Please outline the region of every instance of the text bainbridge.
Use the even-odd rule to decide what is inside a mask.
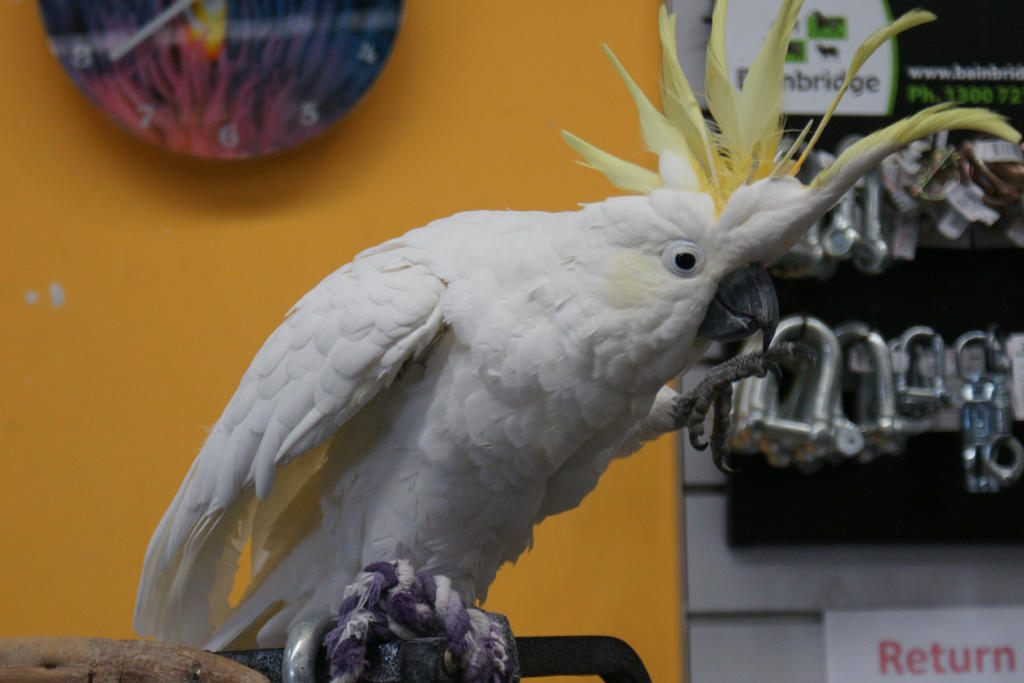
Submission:
[[[1016,671],[1016,656],[1014,648],[1008,645],[980,646],[946,646],[933,642],[927,647],[906,647],[896,640],[880,640],[878,644],[878,670],[881,675],[895,677],[931,674],[953,674],[1012,673]]]
[[[839,90],[847,75],[845,70],[834,72],[828,69],[813,73],[806,73],[801,69],[787,70],[784,76],[785,82],[785,90],[791,92],[820,92],[833,93]],[[848,92],[856,96],[866,93],[873,93],[878,92],[881,86],[881,79],[875,75],[857,75],[851,81]],[[741,67],[737,72],[738,84],[741,88],[749,70]]]

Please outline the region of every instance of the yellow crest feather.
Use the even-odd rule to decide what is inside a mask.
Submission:
[[[744,81],[742,91],[731,84],[726,58],[725,21],[728,0],[719,0],[715,5],[707,54],[705,97],[711,120],[706,119],[679,63],[675,36],[676,18],[662,7],[659,12],[659,34],[662,46],[662,98],[664,114],[652,104],[606,45],[606,51],[635,102],[645,143],[653,153],[675,155],[660,167],[674,170],[672,181],[696,185],[691,188],[708,193],[720,212],[736,189],[759,179],[782,174],[795,175],[819,138],[855,75],[875,50],[906,29],[936,19],[933,13],[916,9],[872,33],[856,51],[841,87],[797,161],[791,161],[813,127],[809,124],[785,153],[779,156],[784,127],[782,112],[785,60],[791,35],[802,5],[802,0],[782,0],[778,13]],[[976,130],[1017,142],[1021,137],[1002,117],[985,109],[963,109],[948,104],[935,106],[869,135],[845,151],[830,168],[819,174],[811,184],[819,187],[844,173],[863,172],[859,165],[888,149],[893,151],[915,139],[946,129],[961,128]],[[657,172],[623,160],[563,131],[563,138],[593,168],[604,173],[615,186],[623,190],[644,193],[666,185],[666,179]],[[681,173],[677,158],[692,168],[693,174]]]
[[[691,153],[698,162],[711,172],[715,171],[712,146],[701,108],[678,61],[676,39],[676,15],[669,15],[664,5],[659,7],[659,31],[663,50],[662,99],[665,112],[669,120],[682,134]]]
[[[801,0],[785,0],[771,28],[750,68],[739,99],[739,129],[741,137],[739,141],[730,141],[734,158],[747,158],[771,162],[779,146],[782,133],[782,103],[785,59],[789,42],[801,4]]]
[[[623,160],[588,143],[567,131],[562,130],[562,138],[586,161],[585,165],[600,171],[607,177],[612,184],[620,189],[631,192],[646,193],[663,186],[663,182],[659,174],[636,164]]]
[[[660,155],[664,151],[669,150],[685,158],[693,158],[683,136],[673,125],[650,101],[629,75],[611,50],[606,44],[603,48],[626,85],[637,107],[643,137],[648,149]],[[697,187],[685,189],[697,190]]]
[[[956,107],[951,103],[942,103],[928,108],[868,135],[847,148],[829,167],[818,174],[811,182],[812,187],[824,186],[856,160],[879,148],[888,148],[894,151],[917,139],[948,129],[968,129],[978,131],[1016,143],[1020,142],[1021,134],[1006,122],[1005,118],[986,109]]]
[[[729,77],[726,55],[725,22],[728,0],[721,0],[714,5],[711,32],[706,56],[705,97],[709,111],[717,125],[718,130],[724,140],[739,140],[741,136],[739,114],[739,96]]]
[[[846,77],[829,107],[823,116],[810,142],[796,163],[793,172],[798,171],[800,167],[816,143],[853,79],[867,60],[883,43],[887,42],[903,31],[923,23],[931,22],[937,18],[933,13],[922,10],[911,10],[892,23],[876,30],[861,44],[855,53],[847,72]]]

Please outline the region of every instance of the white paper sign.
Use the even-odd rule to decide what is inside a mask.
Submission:
[[[998,608],[842,611],[826,612],[825,619],[828,683],[890,683],[898,681],[965,683],[1024,681],[1024,607]]]
[[[829,107],[846,75],[846,68],[860,43],[875,30],[888,23],[887,4],[884,0],[817,0],[812,4],[804,4],[791,37],[785,68],[785,95],[783,109],[786,113],[820,115]],[[754,60],[778,10],[779,3],[760,0],[733,0],[728,6],[726,20],[726,54],[734,84],[740,86]],[[862,66],[836,111],[839,115],[889,115],[895,87],[893,49],[883,48],[875,52]]]

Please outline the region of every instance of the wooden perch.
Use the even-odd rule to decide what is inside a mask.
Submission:
[[[130,681],[134,683],[177,681],[212,683],[267,683],[268,679],[249,668],[212,653],[149,641],[61,637],[0,639],[0,681],[8,682],[43,683],[67,682],[98,683]]]

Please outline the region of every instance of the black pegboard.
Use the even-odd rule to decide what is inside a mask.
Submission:
[[[860,320],[879,330],[887,340],[897,336],[908,327],[921,324],[933,327],[950,344],[962,333],[972,329],[985,329],[995,323],[1005,332],[1024,331],[1024,250],[1012,249],[984,250],[928,249],[919,251],[914,261],[896,262],[887,270],[876,276],[864,275],[848,263],[842,263],[835,275],[825,281],[801,280],[775,280],[783,315],[807,313],[833,326],[848,320]]]
[[[965,489],[958,433],[912,436],[905,454],[862,465],[850,462],[837,466],[827,465],[813,475],[768,466],[761,456],[738,456],[742,470],[729,479],[727,494],[729,541],[738,545],[793,543],[1024,542],[1024,481],[993,494],[970,494]],[[808,314],[834,327],[848,320],[861,320],[891,339],[915,324],[927,325],[937,330],[950,345],[963,332],[996,326],[1004,332],[1024,331],[1024,250],[921,249],[913,262],[897,262],[879,276],[866,276],[845,262],[829,280],[777,281],[783,315]],[[865,134],[940,100],[961,100],[963,104],[985,106],[1006,115],[1014,125],[1024,130],[1024,55],[1019,46],[1024,30],[1024,15],[1017,4],[1006,0],[890,0],[888,4],[893,18],[919,6],[937,13],[938,21],[906,31],[898,39],[891,118],[837,116],[827,128],[818,149],[833,149],[848,133]],[[951,78],[924,78],[920,67],[949,67]],[[800,130],[808,117],[792,116],[786,127]],[[935,101],[921,101],[924,91],[937,97]],[[1024,430],[1018,422],[1016,434],[1024,439]],[[1004,70],[994,79],[992,66]]]
[[[864,466],[851,462],[825,467],[813,475],[804,475],[791,468],[774,469],[758,456],[738,456],[739,473],[729,479],[727,515],[728,542],[735,546],[789,544],[1024,543],[1024,483],[1020,482],[996,494],[970,494],[964,489],[957,435],[929,434],[913,437],[907,454],[885,457]]]

